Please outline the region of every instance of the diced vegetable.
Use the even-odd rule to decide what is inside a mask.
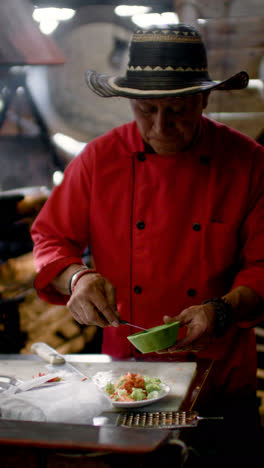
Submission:
[[[161,380],[159,378],[155,377],[150,377],[145,375],[144,378],[145,384],[150,383],[161,383]]]
[[[109,382],[108,382],[105,388],[105,390],[108,394],[112,394],[115,390],[115,387],[113,383]]]
[[[152,383],[151,382],[147,384],[146,387],[145,387],[148,394],[154,391],[160,391],[161,386],[160,385],[159,383],[154,383],[156,382]]]
[[[153,391],[149,393],[148,394],[147,399],[153,399],[158,397],[159,396],[159,392],[157,391]]]
[[[138,388],[133,388],[131,395],[131,398],[136,401],[145,399],[147,395],[145,390]]]

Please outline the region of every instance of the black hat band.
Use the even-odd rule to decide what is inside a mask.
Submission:
[[[207,60],[205,50],[201,42],[197,43],[148,43],[150,42],[142,43],[135,42],[131,44],[130,61],[129,59],[128,70],[135,70],[147,68],[154,68],[158,67],[161,69],[165,69],[169,67],[175,71],[180,68],[195,71],[207,70]]]

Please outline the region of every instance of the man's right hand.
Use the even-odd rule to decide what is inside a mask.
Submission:
[[[88,325],[92,324],[101,327],[105,327],[110,325],[119,326],[119,317],[116,306],[115,289],[109,281],[98,273],[90,272],[80,277],[75,285],[73,293],[68,301],[67,306],[74,318],[78,323]]]
[[[105,278],[98,273],[88,271],[77,279],[74,285],[73,292],[67,304],[67,305],[75,320],[81,324],[87,325],[92,324],[101,327],[105,327],[110,325],[119,326],[119,316],[116,305],[116,292],[114,286]],[[81,268],[85,269],[85,264],[71,264],[64,270],[60,274],[55,277],[51,283],[53,287],[63,295],[69,295],[69,283],[73,275],[78,272]]]

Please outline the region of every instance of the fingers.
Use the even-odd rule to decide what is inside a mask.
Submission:
[[[163,315],[163,319],[164,323],[168,324],[171,323],[175,322],[176,321],[176,317],[173,317],[165,315],[164,317]]]
[[[116,303],[116,291],[112,284],[107,280],[105,279],[104,289],[105,291],[105,296],[108,303],[111,309],[118,320],[119,320],[120,317],[117,310]]]
[[[183,340],[181,340],[175,345],[169,348],[167,352],[170,353],[177,353],[194,352],[198,352],[202,350],[203,348],[203,346],[198,344],[198,343],[193,342],[191,343],[187,343]]]
[[[174,322],[179,321],[180,323],[180,327],[183,327],[187,323],[183,315],[182,315],[184,311],[182,313],[178,315],[173,317],[165,315],[164,317],[163,315],[163,320],[165,324],[173,323]]]
[[[189,353],[195,353],[201,351],[204,347],[202,343],[191,342],[189,343],[184,339],[178,341],[175,345],[163,350],[157,351],[158,354],[163,354],[184,353],[188,352]]]
[[[160,351],[158,352],[162,354],[165,353],[173,353],[196,352],[203,348],[201,347],[203,346],[199,346],[199,341],[200,335],[201,335],[199,326],[194,324],[195,325],[191,325],[187,328],[187,332],[186,336],[176,342],[177,343],[169,348]]]
[[[186,336],[179,340],[178,340],[176,344],[166,350],[162,350],[161,352],[173,353],[192,352],[197,352],[205,348],[209,343],[211,339],[211,318],[212,314],[211,310],[207,310],[203,304],[198,306],[191,306],[188,308],[183,310],[179,315],[174,317],[164,316],[163,319],[165,323],[171,323],[175,321],[179,321],[181,327],[186,326]]]
[[[93,274],[91,273],[80,278],[76,285],[73,293],[67,305],[69,308],[74,318],[81,324],[94,324],[100,327],[110,326],[109,325],[119,326],[118,314],[116,310],[115,294],[115,290],[111,283],[98,274],[97,273]]]
[[[202,349],[203,347],[203,330],[200,323],[193,320],[189,324],[187,328],[187,332],[186,336],[179,340],[178,341],[175,345],[169,348],[169,352],[196,352]]]
[[[174,346],[171,347],[163,350],[157,351],[155,352],[158,354],[171,354],[175,353],[179,354],[188,353],[196,353],[202,350],[203,348],[204,347],[192,344],[191,346],[182,347]]]
[[[76,308],[72,306],[70,308],[71,313],[75,320],[79,323],[85,325],[95,325],[103,328],[109,325],[108,321],[104,318],[104,316],[100,314],[96,308],[91,302],[87,301],[85,308],[79,307]]]
[[[107,299],[103,293],[99,288],[95,293],[91,295],[91,297],[93,304],[100,313],[104,316],[108,323],[114,326],[119,326],[118,318],[117,317],[110,306],[107,300]]]

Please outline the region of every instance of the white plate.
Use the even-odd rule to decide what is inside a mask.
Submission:
[[[165,384],[161,384],[162,389],[161,390],[159,395],[157,398],[142,400],[134,401],[130,402],[126,401],[116,401],[112,399],[107,395],[109,394],[105,394],[107,397],[111,402],[113,406],[120,408],[134,408],[141,407],[155,403],[160,400],[167,396],[170,391],[170,387],[169,386]]]

